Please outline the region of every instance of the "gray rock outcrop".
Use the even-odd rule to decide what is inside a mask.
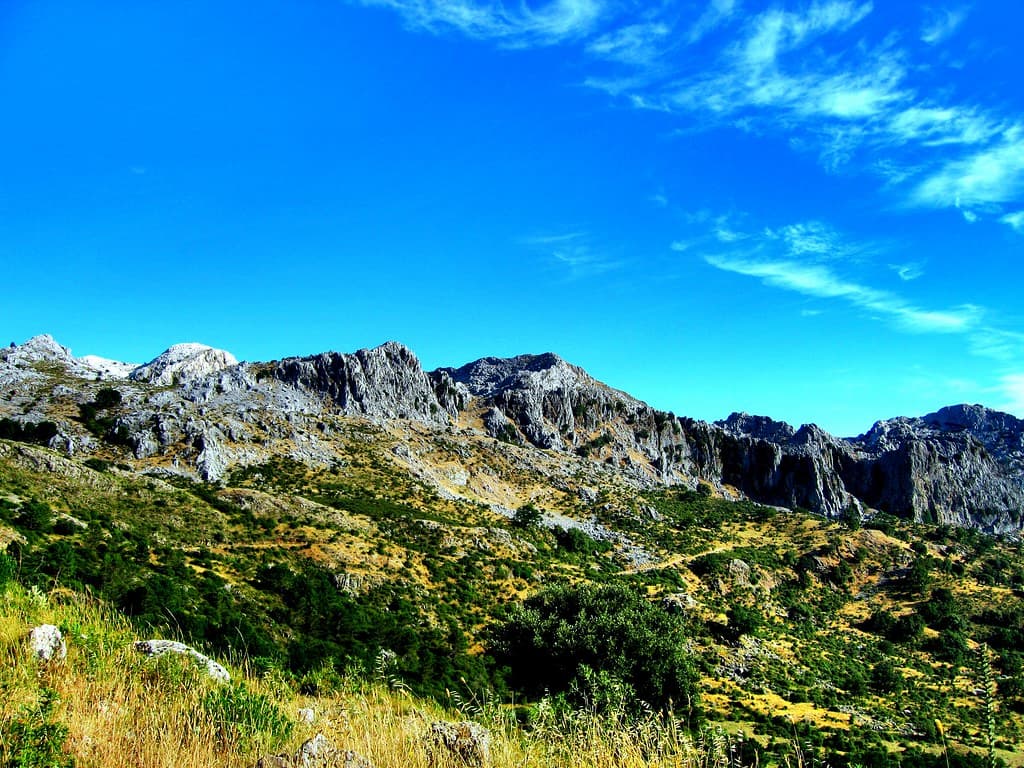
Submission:
[[[162,639],[135,642],[134,647],[136,651],[150,657],[158,657],[168,653],[183,656],[190,659],[200,666],[212,680],[221,683],[229,683],[231,679],[229,672],[222,665],[187,645],[179,642]]]
[[[55,660],[62,660],[66,658],[67,650],[66,642],[59,628],[50,624],[44,624],[33,628],[28,634],[28,641],[29,647],[35,657],[44,662],[49,662]]]
[[[951,406],[918,418],[899,417],[878,422],[864,436],[839,439],[810,424],[797,428],[769,418],[737,412],[716,423],[675,417],[610,387],[552,353],[483,359],[458,367],[425,372],[412,351],[395,342],[349,354],[332,352],[265,363],[238,363],[231,354],[199,344],[174,345],[147,365],[133,367],[128,380],[116,385],[124,400],[101,415],[113,424],[102,435],[72,415],[112,382],[123,379],[131,365],[96,357],[79,358],[45,334],[0,351],[0,385],[8,396],[0,402],[0,414],[23,426],[49,420],[57,432],[47,445],[66,454],[86,455],[106,443],[140,461],[166,456],[174,469],[216,482],[238,465],[257,464],[282,455],[313,465],[331,465],[340,458],[332,443],[332,430],[343,428],[335,417],[359,417],[384,425],[395,421],[425,425],[428,433],[457,432],[478,417],[486,434],[516,446],[516,461],[536,467],[559,461],[568,476],[586,459],[634,487],[709,484],[727,495],[741,495],[765,504],[809,510],[834,517],[852,509],[869,513],[874,509],[924,522],[976,527],[991,532],[1020,532],[1024,524],[1024,421],[977,405]],[[470,487],[471,479],[465,468],[449,467],[438,473],[425,465],[418,469],[420,479],[448,478],[447,486]],[[550,453],[530,456],[530,446]],[[404,462],[415,463],[405,448]]]
[[[374,768],[372,761],[353,750],[338,750],[322,733],[318,733],[306,741],[292,754],[284,753],[260,758],[253,768]]]
[[[389,342],[373,349],[364,349],[352,354],[329,352],[309,357],[283,359],[272,365],[269,372],[275,379],[328,397],[335,408],[344,414],[365,416],[372,419],[409,419],[446,425],[457,414],[461,402],[457,385],[440,375],[433,380],[423,371],[417,358],[408,348],[396,342]]]
[[[183,343],[172,346],[152,361],[133,370],[128,377],[135,381],[146,382],[159,386],[169,386],[203,378],[218,371],[237,365],[238,361],[228,352],[197,343]]]
[[[428,763],[433,766],[456,763],[474,768],[483,768],[490,764],[490,752],[491,736],[489,731],[480,724],[469,721],[454,722],[446,721],[435,721],[430,724],[426,739]]]

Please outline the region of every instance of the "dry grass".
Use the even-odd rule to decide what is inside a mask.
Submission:
[[[719,730],[693,738],[672,718],[653,718],[639,723],[578,713],[559,714],[544,704],[537,707],[529,731],[520,728],[510,710],[491,702],[459,702],[468,713],[416,699],[403,690],[365,681],[337,679],[330,694],[314,698],[300,696],[279,671],[258,676],[234,669],[235,682],[225,688],[203,678],[199,671],[173,658],[146,659],[133,650],[134,635],[123,618],[94,599],[65,592],[49,595],[10,585],[0,599],[0,765],[48,765],[61,763],[25,761],[29,746],[15,734],[21,722],[66,729],[61,750],[79,768],[198,768],[250,766],[262,755],[294,750],[306,739],[321,731],[339,748],[353,749],[371,759],[378,768],[429,768],[424,739],[430,721],[474,719],[485,724],[492,734],[492,768],[552,768],[563,765],[584,768],[689,768],[736,767],[736,739]],[[28,651],[24,638],[30,627],[49,622],[62,627],[68,642],[67,659],[48,663],[39,662]],[[252,716],[245,708],[233,712],[239,721],[226,723],[203,702],[226,692],[241,691],[266,703],[284,718],[275,726],[273,717]],[[48,690],[54,692],[56,704],[48,715],[38,715],[38,705]],[[298,709],[313,707],[317,720],[311,725],[298,722]]]

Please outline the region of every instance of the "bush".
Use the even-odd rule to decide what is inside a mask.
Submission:
[[[588,555],[601,551],[606,551],[611,548],[608,542],[599,541],[578,528],[569,528],[555,527],[553,532],[560,547],[570,553]]]
[[[6,760],[4,764],[5,768],[74,768],[74,758],[64,752],[64,743],[68,734],[67,727],[53,720],[53,710],[59,700],[55,692],[49,689],[43,689],[37,704],[23,708],[18,716],[10,725],[6,738],[0,740],[3,749],[0,753]]]
[[[624,586],[560,585],[546,589],[520,605],[507,621],[493,629],[489,647],[498,664],[506,668],[506,681],[512,688],[534,698],[547,692],[564,693],[576,706],[601,707],[624,695],[634,707],[643,701],[658,709],[667,709],[672,704],[692,703],[696,698],[695,675],[685,649],[684,619],[667,613],[645,599],[641,591]]]
[[[292,724],[286,714],[266,696],[251,692],[243,685],[221,687],[207,692],[202,702],[203,709],[211,719],[221,745],[225,748],[249,748],[263,743],[276,746],[291,735]]]
[[[0,592],[2,592],[7,585],[14,582],[17,571],[17,564],[15,560],[5,553],[0,552]]]
[[[48,443],[50,439],[57,435],[58,431],[57,425],[49,421],[42,421],[35,423],[29,422],[21,423],[9,418],[2,418],[0,422],[0,438],[44,445]]]
[[[97,393],[93,401],[97,409],[102,410],[119,406],[122,401],[122,395],[118,390],[111,388],[102,388]]]
[[[755,635],[764,623],[764,617],[757,608],[738,604],[729,608],[727,615],[729,628],[736,639],[743,635]]]
[[[31,531],[48,532],[53,528],[54,518],[49,505],[44,502],[34,500],[30,500],[23,505],[15,521],[21,527]]]
[[[531,502],[518,508],[514,514],[512,522],[515,526],[524,529],[532,529],[539,526],[543,518],[542,512]]]

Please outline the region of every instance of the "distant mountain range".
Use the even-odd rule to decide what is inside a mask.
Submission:
[[[1024,420],[977,405],[954,405],[921,417],[901,417],[877,422],[864,436],[836,438],[813,425],[799,427],[740,412],[714,424],[659,411],[621,391],[610,388],[554,354],[482,359],[459,367],[425,372],[413,352],[396,342],[347,354],[332,352],[259,363],[238,362],[230,353],[199,344],[177,344],[150,362],[137,365],[90,356],[78,358],[47,335],[0,351],[0,411],[11,435],[44,436],[47,446],[68,454],[94,456],[149,473],[185,473],[214,483],[236,468],[256,466],[279,456],[319,466],[338,461],[331,441],[346,424],[369,422],[390,436],[395,465],[443,492],[490,505],[509,504],[510,490],[527,475],[585,495],[598,493],[601,484],[711,486],[726,495],[838,517],[883,512],[924,522],[976,527],[990,532],[1019,533],[1024,523]],[[462,468],[433,465],[427,447],[440,441],[467,458]],[[488,461],[500,449],[502,461]],[[45,421],[53,428],[33,429]]]

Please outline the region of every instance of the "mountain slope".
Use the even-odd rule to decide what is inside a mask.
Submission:
[[[221,480],[233,467],[257,465],[280,455],[321,467],[340,460],[333,437],[350,418],[365,418],[389,431],[404,448],[395,452],[394,462],[435,482],[443,491],[488,504],[508,504],[507,491],[490,493],[477,472],[492,474],[484,435],[519,448],[518,463],[549,474],[553,461],[565,478],[581,471],[638,488],[709,483],[724,492],[779,506],[803,508],[832,517],[876,510],[916,520],[975,527],[994,532],[1020,531],[1024,504],[1024,421],[978,406],[953,406],[923,417],[881,420],[867,434],[851,439],[836,438],[810,424],[796,429],[772,419],[736,414],[716,424],[675,417],[605,385],[553,354],[481,359],[461,367],[425,372],[413,352],[395,342],[350,354],[332,352],[265,363],[238,363],[230,353],[195,344],[175,345],[148,364],[137,366],[74,356],[49,337],[38,337],[0,353],[0,383],[11,393],[0,405],[0,414],[21,425],[53,421],[57,433],[47,442],[69,453],[88,453],[128,461],[150,472],[194,472],[206,480]],[[423,457],[438,440],[456,441],[478,469],[456,471],[465,481],[452,484]],[[115,384],[119,400],[96,418],[95,396]],[[519,479],[506,473],[498,486],[516,485]],[[590,493],[584,482],[575,491]]]

